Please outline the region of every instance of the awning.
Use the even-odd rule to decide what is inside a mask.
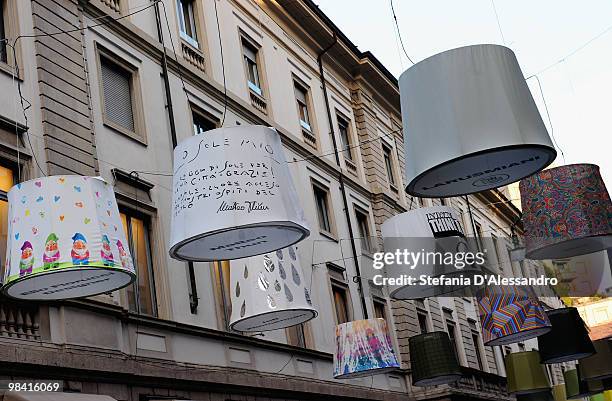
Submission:
[[[23,392],[6,392],[0,396],[2,401],[118,401],[113,398],[108,396],[78,393],[48,392],[39,392],[33,393]]]

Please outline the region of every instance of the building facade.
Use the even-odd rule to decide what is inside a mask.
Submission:
[[[423,301],[389,301],[384,289],[371,285],[371,254],[379,243],[381,225],[388,217],[418,207],[445,203],[457,210],[468,234],[496,238],[500,271],[509,275],[536,275],[538,264],[509,262],[511,226],[520,232],[519,211],[508,199],[508,193],[495,190],[466,198],[423,200],[409,197],[404,191],[404,152],[397,81],[371,53],[361,51],[309,0],[161,0],[4,0],[2,32],[7,41],[0,54],[0,139],[2,234],[6,239],[6,193],[14,183],[43,175],[69,174],[100,175],[113,185],[139,274],[137,290],[133,287],[87,299],[42,304],[0,300],[0,377],[7,379],[62,379],[65,392],[106,395],[121,401],[174,399],[197,400],[279,400],[336,398],[346,400],[465,399],[512,399],[505,392],[503,353],[536,347],[535,341],[497,349],[483,346],[475,302],[470,298],[433,298]],[[279,132],[312,235],[296,247],[319,316],[303,326],[246,336],[229,330],[231,303],[228,278],[232,262],[186,264],[168,257],[172,184],[172,151],[176,142],[219,126],[258,124],[273,127]],[[335,380],[331,377],[335,324],[374,316],[387,319],[402,366],[395,372],[361,379]],[[411,386],[407,338],[425,330],[445,330],[452,336],[465,376],[455,385],[421,389]],[[558,381],[560,369],[550,369],[553,382]]]

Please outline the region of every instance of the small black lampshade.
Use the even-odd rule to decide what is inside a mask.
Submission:
[[[596,354],[583,359],[580,362],[580,373],[583,378],[590,381],[593,380],[600,380],[612,378],[612,338],[606,338],[604,339],[600,339],[593,342]]]
[[[437,331],[414,336],[409,339],[409,347],[412,375],[412,382],[414,386],[430,386],[450,383],[458,380],[461,376],[460,368],[450,339],[448,333],[441,331]]]
[[[552,325],[552,330],[538,337],[538,347],[541,358],[541,362],[547,364],[560,363],[584,358],[594,354],[595,350],[593,345],[589,337],[587,328],[584,322],[580,316],[577,309],[573,307],[568,307],[547,311],[548,317]]]
[[[597,394],[603,391],[603,384],[601,380],[588,381],[580,376],[580,369],[578,365],[577,369],[574,369],[564,372],[564,376],[566,389],[566,396],[568,400],[573,399],[578,399]]]
[[[545,392],[532,393],[530,394],[516,395],[516,400],[519,401],[554,401],[553,394],[549,391],[543,391]]]

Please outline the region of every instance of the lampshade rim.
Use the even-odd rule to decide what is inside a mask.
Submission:
[[[551,358],[541,358],[541,364],[554,364],[578,360],[591,356],[595,354],[595,352],[583,352],[579,353],[574,353],[567,355]]]
[[[349,373],[336,376],[333,377],[336,379],[348,379],[365,377],[377,375],[387,373],[396,370],[400,368],[399,363],[398,366],[390,366],[364,370],[356,372]]]
[[[507,335],[495,338],[484,343],[485,346],[491,346],[506,345],[524,341],[529,340],[547,333],[552,330],[552,326],[551,325],[547,326],[541,327],[536,327],[526,330],[522,330],[516,333],[512,333]],[[530,332],[535,332],[536,334],[531,333],[531,337],[522,337],[518,340],[512,340],[512,338],[518,334],[526,334]],[[523,351],[526,352],[531,352],[529,351]]]
[[[455,373],[450,373],[440,376],[433,376],[420,378],[419,380],[413,380],[412,383],[413,386],[422,387],[452,383],[460,379],[463,375],[459,372]],[[436,378],[441,379],[445,378],[449,380],[438,381],[434,382],[430,380]]]
[[[68,267],[52,271],[45,271],[30,275],[23,276],[3,284],[0,293],[9,298],[14,300],[43,301],[48,301],[68,299],[78,299],[95,296],[122,289],[132,284],[136,281],[137,277],[136,273],[126,269],[120,268],[112,268],[100,266],[92,266],[84,267],[76,265],[78,266]],[[90,293],[73,297],[67,298],[63,296],[59,298],[24,298],[16,297],[9,293],[9,289],[15,285],[24,281],[31,280],[47,276],[58,274],[63,274],[71,272],[98,271],[102,271],[104,270],[111,271],[116,274],[126,274],[131,278],[126,284],[116,287],[95,293]]]
[[[610,233],[590,235],[577,238],[569,238],[559,241],[528,251],[527,250],[525,255],[527,259],[536,260],[541,260],[554,259],[549,255],[540,255],[542,252],[549,253],[551,248],[557,247],[574,241],[589,240],[605,237],[609,237],[612,241],[612,232]],[[600,248],[586,249],[579,247],[576,249],[583,249],[577,253],[568,253],[564,254],[559,258],[569,258],[586,255],[608,249],[604,244]]]
[[[180,249],[186,245],[197,241],[207,237],[250,228],[271,228],[280,227],[288,229],[301,233],[301,236],[293,242],[285,244],[280,247],[275,246],[274,248],[262,250],[256,254],[245,256],[238,256],[231,258],[224,258],[227,260],[239,259],[261,255],[291,246],[305,239],[310,235],[310,231],[306,226],[290,220],[283,220],[279,221],[272,221],[248,224],[224,228],[196,235],[182,240],[171,246],[169,253],[170,257],[176,260],[195,262],[209,262],[219,260],[215,257],[205,258],[187,258],[180,255]]]
[[[444,166],[473,157],[506,150],[512,150],[528,148],[531,149],[538,149],[549,152],[549,158],[544,163],[538,171],[514,178],[511,182],[504,182],[502,186],[510,185],[534,174],[544,169],[554,162],[557,156],[557,152],[554,146],[532,143],[528,144],[518,144],[493,147],[462,155],[443,162],[431,167],[415,176],[408,184],[404,190],[411,196],[416,196],[424,198],[447,198],[468,195],[488,189],[499,188],[493,187],[484,189],[480,188],[471,191],[449,195],[442,195],[431,192],[427,194],[415,191],[416,183],[424,176]]]
[[[312,309],[304,308],[284,308],[280,310],[266,312],[262,314],[258,314],[253,316],[248,316],[235,321],[230,324],[230,328],[237,331],[244,332],[264,332],[278,330],[283,329],[304,323],[310,321],[318,316],[318,311],[312,307]],[[243,330],[235,327],[240,324],[242,324],[249,320],[249,319],[260,318],[263,316],[269,315],[280,312],[285,312],[288,311],[295,311],[308,312],[312,315],[306,319],[294,324],[287,326],[277,327],[269,329],[265,329],[259,328],[255,330]]]
[[[510,391],[509,389],[508,393],[516,395],[521,395],[534,394],[544,392],[551,391],[552,387],[548,386],[549,387],[540,387],[533,389],[524,390]]]

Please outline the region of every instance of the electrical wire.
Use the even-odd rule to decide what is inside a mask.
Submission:
[[[397,34],[398,37],[401,45],[401,47],[407,59],[414,65],[415,63],[408,54],[404,45],[400,30],[398,20],[395,11],[394,7],[393,0],[390,0],[390,5],[395,25]]]
[[[563,163],[566,164],[565,156],[563,151],[559,145],[554,135],[554,129],[549,111],[543,89],[540,79],[538,75],[534,75],[529,78],[531,78],[532,77],[536,79],[541,95],[549,123],[551,131],[551,136],[555,145],[559,150],[561,154],[563,159]]]
[[[217,5],[217,0],[212,0],[214,4],[216,23],[218,35],[218,39],[220,51],[222,72],[223,83],[224,95],[224,106],[222,118],[220,125],[220,127],[223,127],[225,120],[227,110],[228,100],[227,92],[226,77],[224,59],[223,46],[222,42],[220,25],[219,20]]]
[[[502,28],[499,16],[496,8],[495,1],[496,0],[491,0],[492,8],[493,8],[497,23],[501,38],[502,39],[502,43],[506,43]]]

